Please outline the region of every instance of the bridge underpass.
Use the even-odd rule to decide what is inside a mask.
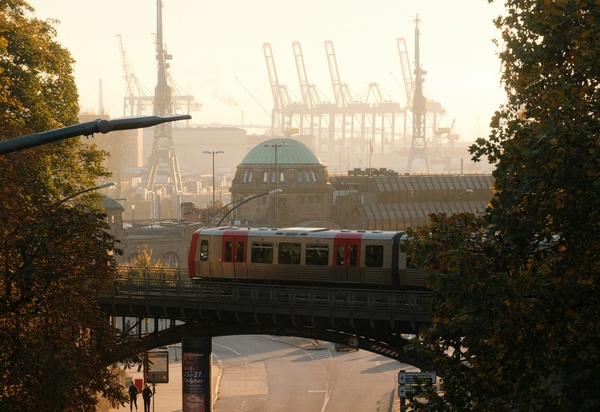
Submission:
[[[139,346],[141,352],[182,342],[186,339],[204,339],[218,336],[247,334],[303,337],[337,343],[372,352],[423,369],[427,369],[420,362],[404,353],[403,348],[408,342],[406,335],[417,333],[420,326],[430,321],[429,315],[420,307],[429,292],[371,289],[335,288],[205,281],[195,282],[187,280],[157,279],[131,277],[121,279],[112,295],[101,296],[98,301],[103,311],[114,317],[131,318],[152,320],[153,331],[140,337]],[[168,326],[160,328],[163,319],[169,320]]]

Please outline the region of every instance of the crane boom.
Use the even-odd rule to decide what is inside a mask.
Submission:
[[[397,44],[400,60],[403,77],[406,96],[407,101],[407,105],[411,105],[412,101],[414,89],[414,83],[407,49],[406,42],[404,38],[397,38]]]
[[[334,94],[336,103],[340,108],[348,107],[353,101],[349,91],[348,85],[341,82],[334,48],[332,41],[326,40],[325,46],[332,84]]]

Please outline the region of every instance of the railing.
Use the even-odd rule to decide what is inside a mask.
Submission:
[[[157,271],[148,271],[144,277],[139,273],[129,272],[119,280],[116,295],[124,296],[174,298],[178,300],[200,301],[208,303],[214,303],[259,306],[269,306],[299,308],[313,308],[339,310],[367,311],[371,312],[424,314],[421,304],[429,294],[428,292],[370,289],[354,289],[258,284],[227,282],[178,280],[176,274]]]

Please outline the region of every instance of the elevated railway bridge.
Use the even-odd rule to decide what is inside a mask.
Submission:
[[[207,337],[228,335],[261,334],[304,337],[332,342],[369,351],[416,366],[418,362],[403,353],[403,348],[408,341],[407,335],[415,334],[421,325],[430,321],[429,315],[422,307],[423,300],[428,296],[428,292],[368,288],[307,286],[223,281],[190,281],[185,270],[128,268],[120,270],[120,277],[112,294],[98,297],[101,309],[124,325],[126,318],[135,319],[137,324],[150,323],[150,333],[140,334],[140,350],[147,350],[181,342],[185,336],[200,336]]]

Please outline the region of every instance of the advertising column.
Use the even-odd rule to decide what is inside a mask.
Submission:
[[[212,352],[211,337],[183,337],[182,342],[182,412],[211,412],[211,376]]]

